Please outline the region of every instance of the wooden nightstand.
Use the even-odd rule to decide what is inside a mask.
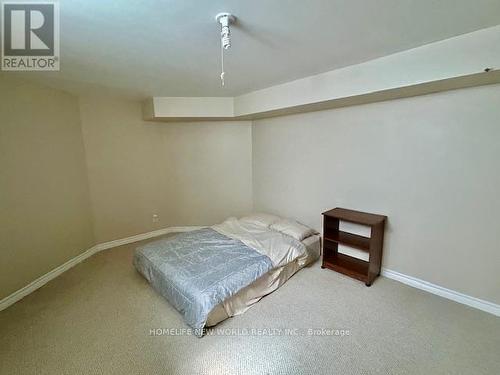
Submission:
[[[336,208],[323,213],[323,255],[322,268],[328,268],[365,282],[365,286],[371,286],[375,278],[380,275],[384,233],[386,216],[367,213],[341,208]],[[371,227],[371,237],[366,237],[346,232],[339,230],[339,221],[344,221]],[[338,245],[341,244],[367,252],[369,255],[369,260],[367,261],[344,254],[338,252]]]

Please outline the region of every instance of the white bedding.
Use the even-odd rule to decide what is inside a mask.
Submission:
[[[287,264],[306,253],[306,247],[299,241],[290,236],[284,234],[270,229],[263,226],[254,224],[246,221],[241,221],[235,218],[230,218],[222,223],[211,228],[228,237],[240,240],[246,245],[259,252],[269,257],[276,268]]]
[[[235,218],[230,218],[221,224],[211,227],[216,231],[229,237],[238,239],[250,247],[268,256],[273,263],[274,268],[251,284],[246,287],[214,308],[208,317],[207,326],[212,326],[229,317],[241,314],[247,310],[264,296],[276,290],[282,285],[295,273],[302,268],[318,259],[320,255],[320,235],[310,236],[301,242],[289,236],[273,230],[246,222],[239,221]]]

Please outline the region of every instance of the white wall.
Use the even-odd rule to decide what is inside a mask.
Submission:
[[[25,82],[17,77],[0,74],[0,300],[93,246],[94,242],[84,150],[77,98],[70,94]]]
[[[320,230],[321,212],[337,206],[384,214],[389,216],[383,260],[384,267],[489,301],[500,303],[500,278],[498,268],[500,261],[500,227],[498,216],[500,209],[500,119],[500,85],[493,85],[360,106],[255,121],[253,127],[253,188],[255,209],[294,217]]]
[[[130,236],[170,226],[214,224],[229,216],[246,214],[252,207],[252,143],[250,122],[216,122],[168,124],[142,121],[141,102],[106,96],[92,95],[79,98],[94,219],[94,229],[98,243]],[[152,214],[159,214],[160,222],[153,223]]]
[[[254,208],[297,218],[320,230],[322,211],[339,206],[389,215],[384,260],[384,267],[489,301],[500,303],[499,263],[500,226],[496,215],[500,208],[500,175],[498,164],[500,157],[500,85],[486,86],[400,100],[276,118],[250,122],[156,123],[141,121],[141,102],[98,95],[81,97],[79,103],[72,95],[4,78],[1,87],[0,165],[0,208],[7,213],[0,227],[1,238],[8,239],[1,251],[2,265],[0,297],[5,296],[94,244],[170,226],[212,224],[232,215],[242,215]],[[160,214],[160,222],[152,223],[152,213]],[[87,182],[90,186],[91,218]],[[93,216],[95,240],[91,230]]]

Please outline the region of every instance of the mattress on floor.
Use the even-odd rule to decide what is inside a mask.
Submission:
[[[214,326],[227,318],[241,314],[245,312],[262,298],[278,289],[291,277],[302,268],[313,263],[320,257],[321,247],[321,239],[320,235],[313,235],[301,241],[305,246],[307,251],[304,255],[285,265],[271,270],[249,285],[241,290],[237,293],[215,307],[209,314],[206,325],[207,327]]]
[[[206,325],[213,325],[224,318],[220,306],[227,317],[242,313],[261,298],[279,287],[295,272],[317,258],[320,251],[309,251],[306,245],[292,237],[256,224],[241,222],[233,217],[218,225],[152,242],[137,248],[134,258],[134,264],[137,269],[161,295],[165,297],[183,316],[187,324],[195,329],[195,334],[201,336]]]

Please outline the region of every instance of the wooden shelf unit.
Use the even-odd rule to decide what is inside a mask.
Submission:
[[[341,208],[336,208],[323,213],[323,255],[322,268],[327,268],[344,274],[364,282],[366,286],[371,286],[376,277],[380,275],[384,235],[386,216],[373,214]],[[370,227],[371,231],[370,237],[366,237],[351,233],[346,232],[339,230],[340,221],[343,221]],[[367,261],[338,252],[338,245],[341,244],[367,252],[369,256],[369,260]]]

